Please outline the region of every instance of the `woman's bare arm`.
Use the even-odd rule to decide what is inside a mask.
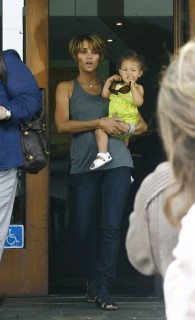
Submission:
[[[107,117],[100,119],[85,121],[70,120],[69,109],[69,104],[70,100],[73,90],[73,81],[68,82],[62,82],[57,86],[56,93],[55,121],[58,133],[75,133],[87,131],[94,130],[99,128],[103,130],[108,134],[118,134],[125,133],[129,130],[129,125],[119,119],[111,118]]]
[[[136,136],[141,134],[147,131],[148,127],[147,129],[147,125],[140,113],[139,111],[138,114],[139,119],[138,123],[135,127],[135,131],[134,131],[133,135],[137,135]]]
[[[56,93],[56,98],[55,117],[55,121],[58,133],[75,133],[94,129],[99,127],[100,119],[95,120],[91,121],[80,121],[70,120],[69,117],[69,102],[72,94],[73,88],[73,82],[71,81],[69,82],[62,82],[57,86]]]

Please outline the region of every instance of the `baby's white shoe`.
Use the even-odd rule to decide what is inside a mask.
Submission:
[[[90,167],[90,170],[94,170],[104,165],[112,160],[112,158],[109,152],[105,153],[99,153],[98,152],[97,157],[93,162]]]

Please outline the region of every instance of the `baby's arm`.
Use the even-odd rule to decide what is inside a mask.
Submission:
[[[138,85],[133,81],[131,81],[131,89],[133,100],[136,106],[139,107],[144,103],[144,91],[143,86],[139,85]]]
[[[102,97],[105,98],[109,98],[110,94],[109,88],[111,85],[113,81],[120,81],[121,79],[122,78],[118,75],[114,75],[110,77],[106,80],[106,81],[102,90]]]

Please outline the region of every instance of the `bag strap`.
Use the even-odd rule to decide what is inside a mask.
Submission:
[[[6,69],[6,68],[3,55],[1,51],[0,53],[0,77],[4,84],[5,83],[6,83],[7,78]]]
[[[39,113],[38,112],[39,116],[40,117],[44,117],[46,112],[46,93],[44,88],[39,88],[41,96],[41,109]]]

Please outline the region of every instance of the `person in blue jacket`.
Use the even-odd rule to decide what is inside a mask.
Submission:
[[[0,82],[0,261],[3,251],[4,243],[6,238],[11,218],[15,195],[16,192],[18,168],[23,165],[23,158],[20,141],[19,124],[20,120],[29,120],[40,110],[41,104],[41,98],[39,88],[36,81],[28,67],[22,62],[18,53],[12,49],[2,51],[2,55],[6,70],[6,81],[2,75],[2,60],[0,64],[0,71],[1,75]]]

